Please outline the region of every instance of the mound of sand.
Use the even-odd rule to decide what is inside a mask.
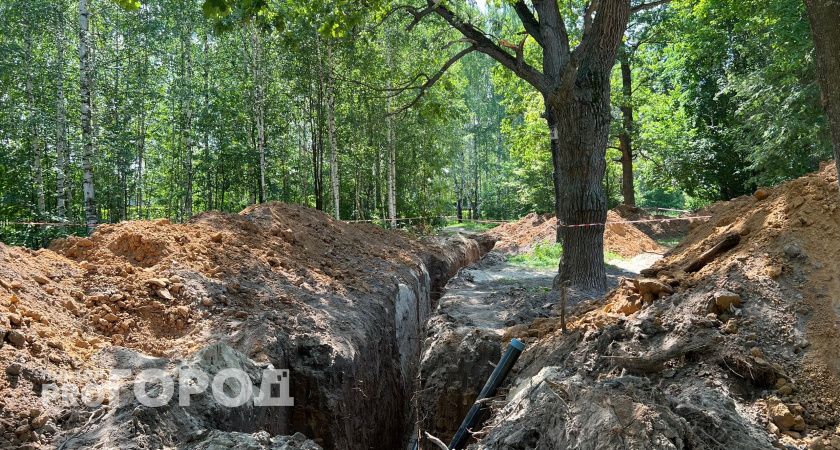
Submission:
[[[518,369],[518,383],[508,396],[509,402],[496,415],[481,448],[495,449],[510,448],[512,435],[528,442],[528,448],[576,448],[582,446],[652,448],[840,448],[840,316],[840,272],[836,263],[840,254],[840,204],[836,171],[832,163],[818,172],[748,196],[713,205],[699,214],[712,214],[712,220],[695,227],[677,248],[645,273],[649,277],[625,281],[603,300],[573,306],[568,336],[559,332],[557,319],[536,321],[525,334],[531,344]],[[706,251],[734,232],[741,242],[700,269],[688,274],[685,269]]]
[[[489,231],[488,234],[497,240],[495,249],[507,253],[523,252],[529,250],[538,244],[548,242],[555,242],[557,221],[553,215],[542,215],[531,213],[515,222],[505,223]],[[616,211],[609,211],[604,236],[604,244],[605,250],[619,255],[625,258],[631,258],[642,253],[663,253],[665,249],[632,224],[609,222],[620,222],[625,221]]]

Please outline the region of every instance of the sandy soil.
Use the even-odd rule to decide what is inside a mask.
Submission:
[[[560,333],[557,318],[538,318],[520,330],[513,326],[514,336],[523,336],[529,346],[518,365],[511,390],[493,403],[496,414],[473,449],[629,448],[757,448],[840,449],[840,332],[840,275],[836,262],[840,256],[840,198],[834,164],[827,164],[819,172],[727,202],[715,204],[697,214],[714,216],[710,221],[696,224],[685,239],[641,277],[624,280],[605,298],[581,303],[572,308],[569,334]],[[695,272],[685,272],[689,265],[731,233],[740,237],[740,243]]]

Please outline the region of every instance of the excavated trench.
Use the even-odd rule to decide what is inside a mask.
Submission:
[[[325,315],[328,320],[307,322],[293,331],[275,324],[283,321],[282,311],[268,311],[248,329],[203,348],[187,360],[152,358],[119,346],[100,356],[100,366],[135,371],[151,368],[167,371],[176,379],[175,392],[180,390],[178,372],[187,368],[197,368],[212,376],[227,368],[241,369],[249,374],[255,386],[260,386],[260,370],[270,366],[289,369],[289,393],[294,399],[294,407],[257,407],[251,402],[232,408],[222,407],[209,392],[194,395],[190,406],[181,406],[175,398],[164,407],[150,408],[137,403],[128,384],[119,387],[119,399],[112,402],[106,413],[80,428],[71,428],[59,439],[65,448],[88,448],[95,445],[120,448],[273,448],[276,440],[300,433],[313,441],[306,441],[298,434],[294,445],[282,448],[311,450],[315,444],[325,449],[374,449],[391,450],[405,447],[414,424],[415,411],[412,405],[427,323],[446,284],[461,268],[477,261],[492,248],[494,242],[458,236],[437,245],[438,251],[422,254],[410,264],[397,264],[395,271],[383,273],[381,277],[391,277],[367,295],[342,304]],[[257,347],[267,357],[260,362],[252,360],[245,353]],[[335,300],[313,297],[312,302],[334,307]]]
[[[444,254],[426,254],[419,268],[406,268],[396,282],[392,302],[387,302],[367,324],[357,324],[365,327],[365,344],[359,347],[353,360],[334,360],[327,371],[309,370],[308,359],[318,352],[318,348],[297,347],[301,365],[290,363],[291,373],[299,375],[292,382],[292,394],[297,399],[307,399],[292,409],[288,429],[284,433],[301,432],[312,438],[325,449],[396,449],[408,446],[416,414],[412,400],[414,394],[427,322],[448,281],[461,269],[477,261],[492,248],[494,241],[460,238],[451,240],[444,248]],[[301,381],[300,374],[309,372]]]

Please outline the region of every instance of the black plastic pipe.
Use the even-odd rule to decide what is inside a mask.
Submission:
[[[523,351],[525,346],[522,342],[517,339],[512,339],[506,351],[492,373],[481,391],[474,404],[469,411],[449,445],[449,450],[461,450],[467,442],[470,436],[469,432],[483,421],[487,412],[483,400],[493,396],[504,381],[513,366]]]

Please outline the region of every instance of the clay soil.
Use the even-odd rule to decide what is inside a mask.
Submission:
[[[509,253],[514,253],[527,251],[539,243],[551,243],[555,241],[557,221],[553,215],[543,215],[532,213],[515,222],[503,224],[489,231],[489,235],[497,239],[496,250]],[[665,249],[633,224],[614,223],[626,221],[617,211],[609,211],[604,236],[604,242],[605,250],[619,255],[624,258],[631,258],[642,253],[664,253]]]
[[[52,447],[57,436],[81,425],[91,414],[54,407],[41,401],[41,387],[54,383],[79,386],[106,381],[107,372],[98,356],[120,347],[153,357],[184,358],[215,341],[225,341],[257,363],[273,362],[279,368],[296,360],[307,366],[352,364],[365,345],[381,345],[382,361],[368,361],[382,367],[368,371],[372,377],[394,377],[388,353],[397,351],[388,343],[367,343],[375,333],[388,333],[379,317],[394,305],[375,306],[396,294],[397,282],[408,283],[423,262],[431,270],[432,290],[438,290],[448,274],[433,272],[452,268],[452,260],[435,265],[446,253],[438,244],[420,241],[405,233],[388,231],[373,225],[352,225],[339,222],[320,212],[302,207],[275,203],[250,208],[237,215],[205,213],[184,224],[173,224],[166,220],[129,222],[100,226],[90,238],[70,238],[54,242],[50,248],[37,251],[0,245],[0,327],[4,339],[0,352],[0,430],[0,447]],[[318,419],[303,413],[290,419],[292,428],[321,436],[318,443],[336,445],[345,430],[318,426]],[[333,394],[317,390],[332,383],[351,383],[325,374],[314,373],[326,378],[322,385],[304,386],[311,407]],[[379,422],[399,429],[402,411],[390,411],[383,405]],[[367,408],[362,401],[347,409]],[[374,382],[371,398],[379,394]],[[388,383],[380,383],[378,389],[389,389]],[[325,421],[331,413],[318,413]],[[367,439],[359,433],[358,443]]]
[[[716,203],[697,215],[712,214],[712,220],[695,224],[685,239],[639,278],[627,279],[603,299],[573,305],[568,335],[560,332],[557,319],[538,319],[526,329],[510,329],[508,337],[523,337],[529,344],[506,399],[498,402],[492,423],[482,431],[478,449],[614,448],[779,448],[840,449],[840,316],[840,272],[837,263],[840,253],[840,198],[834,164],[826,164],[819,172],[727,202]],[[740,236],[740,243],[696,272],[686,273],[687,266],[731,233]]]

